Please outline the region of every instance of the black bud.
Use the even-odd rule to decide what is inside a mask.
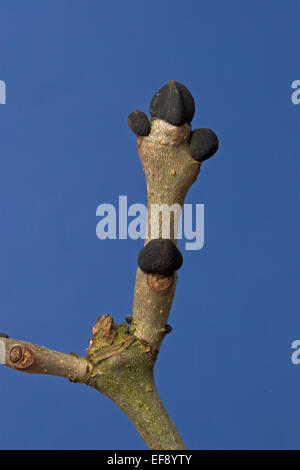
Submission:
[[[125,321],[129,324],[131,324],[133,319],[132,315],[128,315],[125,317]]]
[[[195,112],[195,104],[194,99],[192,95],[188,89],[185,86],[178,82],[175,82],[180,92],[183,102],[185,113],[185,120],[188,124],[189,123],[191,122],[194,116]]]
[[[161,119],[175,126],[182,126],[185,122],[189,123],[192,121],[195,111],[195,103],[193,97],[187,88],[183,85],[173,80],[171,80],[168,84],[164,85],[152,98],[150,104],[150,113],[151,117]]]
[[[192,132],[190,142],[190,153],[193,158],[199,162],[202,162],[214,155],[218,149],[219,145],[218,138],[215,133],[211,129],[205,128],[200,128],[202,129],[197,129]]]
[[[171,325],[167,324],[165,327],[166,334],[168,334],[172,332],[172,328]]]
[[[183,262],[183,259],[181,254],[174,242],[169,239],[152,239],[140,252],[138,258],[138,264],[141,270],[147,273],[169,275],[180,268]]]
[[[131,130],[138,136],[147,136],[150,134],[151,130],[151,125],[145,113],[139,110],[136,110],[129,114],[128,119],[128,124]]]
[[[9,337],[6,333],[0,333],[0,337],[6,338],[10,338]]]

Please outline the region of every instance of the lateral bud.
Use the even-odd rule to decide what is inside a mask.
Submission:
[[[190,153],[193,158],[199,162],[203,162],[212,156],[217,152],[219,145],[218,137],[216,136],[215,132],[210,129],[206,128],[195,129],[191,134],[190,145]]]
[[[151,130],[151,125],[149,120],[146,114],[140,110],[136,110],[129,114],[128,119],[128,125],[131,130],[138,136],[147,136],[150,134]]]
[[[169,275],[180,268],[183,262],[183,257],[173,241],[169,239],[160,239],[152,239],[147,245],[143,247],[138,256],[138,264],[141,270],[147,273]]]

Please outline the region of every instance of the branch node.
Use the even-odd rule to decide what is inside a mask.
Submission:
[[[172,286],[174,282],[175,277],[173,272],[171,275],[155,274],[148,273],[147,276],[147,283],[151,290],[158,294],[163,294],[167,292]]]
[[[26,346],[24,345],[16,344],[11,347],[11,348],[9,352],[9,358],[12,363],[13,363],[15,368],[20,369],[27,369],[33,365],[34,361],[34,355],[32,350]]]

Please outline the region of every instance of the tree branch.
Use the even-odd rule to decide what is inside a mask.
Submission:
[[[58,352],[27,342],[1,337],[0,340],[0,362],[13,369],[23,372],[38,374],[44,374],[63,377],[75,382],[79,382],[86,383],[91,375],[93,366],[86,358],[80,357],[73,353],[67,354]]]
[[[87,350],[87,358],[80,357],[73,353],[65,354],[26,342],[11,339],[0,333],[0,363],[19,371],[65,377],[72,381],[87,384],[110,398],[126,413],[151,449],[164,450],[172,449],[177,450],[185,449],[184,443],[162,404],[156,389],[153,376],[154,365],[163,340],[169,329],[167,322],[174,296],[177,279],[177,271],[182,263],[182,256],[176,246],[176,237],[179,213],[166,220],[151,211],[154,206],[164,204],[169,208],[175,206],[181,210],[187,192],[199,174],[201,162],[213,155],[218,147],[218,139],[211,129],[198,129],[192,132],[190,124],[195,110],[194,99],[187,89],[179,83],[171,81],[155,94],[150,103],[151,120],[142,112],[137,110],[130,114],[128,120],[129,126],[138,137],[137,144],[147,183],[148,197],[148,232],[144,247],[139,254],[134,294],[133,311],[130,328],[125,323],[117,324],[110,315],[101,315],[93,328],[93,335]]]
[[[104,315],[98,319],[94,329],[94,335],[88,350],[88,358],[93,361],[98,360],[88,383],[116,403],[126,414],[133,423],[150,449],[160,450],[165,449],[172,449],[177,450],[186,448],[175,426],[168,415],[159,397],[154,383],[153,372],[155,358],[151,349],[143,344],[131,334],[125,323],[117,325],[109,315]],[[103,357],[110,353],[110,357],[102,360],[98,354],[102,351]]]

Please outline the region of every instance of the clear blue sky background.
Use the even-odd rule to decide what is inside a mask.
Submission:
[[[187,203],[205,203],[205,247],[200,251],[183,251],[184,261],[169,322],[174,329],[164,342],[156,369],[156,381],[163,400],[189,449],[300,449],[300,367],[291,363],[291,342],[300,338],[299,301],[299,212],[300,208],[299,125],[300,107],[291,103],[291,82],[299,78],[299,1],[239,0],[122,2],[70,0],[18,1],[0,0],[0,79],[7,83],[7,105],[0,105],[0,312],[0,329],[14,338],[23,339],[61,351],[84,354],[97,316],[109,312],[119,322],[131,311],[137,256],[142,240],[100,241],[96,236],[96,207],[103,202],[117,203],[119,195],[127,195],[129,204],[146,201],[146,188],[133,134],[127,127],[127,115],[137,107],[147,112],[151,96],[171,78],[183,83],[192,91],[197,105],[193,127],[212,127],[220,138],[220,151],[202,167],[200,176],[188,195]],[[145,444],[125,415],[109,400],[88,387],[52,377],[25,375],[0,367],[0,449],[145,449]]]

